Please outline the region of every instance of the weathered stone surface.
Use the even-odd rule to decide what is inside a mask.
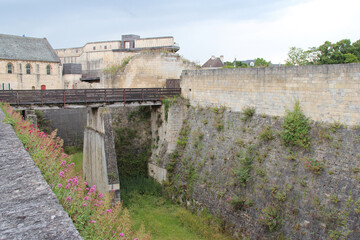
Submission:
[[[306,115],[317,121],[327,121],[331,122],[338,120],[347,124],[358,124],[360,117],[360,99],[359,95],[360,87],[359,83],[360,79],[360,63],[342,64],[283,67],[251,68],[196,70],[186,70],[182,72],[181,81],[182,95],[190,100],[194,106],[198,104],[202,106],[214,105],[218,106],[223,105],[229,107],[234,111],[240,111],[247,106],[255,106],[258,113],[264,113],[268,115],[282,116],[285,112],[285,108],[290,108],[298,98]]]
[[[0,239],[82,239],[74,226],[72,221],[59,203],[55,195],[44,179],[40,172],[18,138],[10,125],[3,122],[4,114],[0,109],[0,190],[1,194],[0,201]]]
[[[169,108],[169,118],[158,131],[160,140],[153,152],[153,163],[162,171],[154,171],[153,177],[159,179],[167,167],[171,166],[174,184],[171,188],[174,199],[195,209],[206,207],[216,216],[221,217],[228,227],[240,236],[245,235],[252,239],[276,239],[280,235],[293,239],[329,239],[339,234],[345,239],[359,239],[358,229],[360,217],[355,208],[359,209],[360,195],[360,146],[360,130],[358,126],[349,127],[339,126],[318,122],[312,122],[310,134],[311,146],[308,151],[300,148],[283,146],[281,136],[283,118],[256,114],[246,122],[243,120],[245,113],[231,111],[217,108],[183,107],[176,104]],[[182,149],[178,145],[175,164],[168,146],[177,142],[175,137],[169,143],[162,133],[161,128],[166,128],[166,124],[175,124],[170,116],[178,116],[178,121],[182,115],[186,116],[181,121],[183,126],[188,125],[187,133],[182,139],[186,146]],[[277,206],[282,224],[279,230],[272,233],[259,220],[263,211],[270,205]],[[247,182],[241,182],[240,178],[244,172],[243,160],[253,148],[253,156]],[[311,171],[304,163],[312,158],[324,164],[324,169],[317,174]],[[240,209],[234,209],[228,199],[239,197],[247,201]],[[267,126],[272,130],[273,139],[266,141],[262,136]]]
[[[88,108],[87,117],[87,125],[84,132],[83,163],[83,169],[84,177],[89,185],[96,185],[98,190],[103,193],[110,191],[115,191],[115,201],[120,201],[120,187],[118,170],[117,166],[115,149],[114,144],[110,111],[108,108],[99,107],[101,108]]]
[[[56,129],[58,129],[57,135],[64,140],[64,146],[71,145],[82,145],[83,141],[84,131],[86,124],[86,108],[79,108],[77,109],[51,109],[43,110],[44,118],[50,121],[52,126]]]

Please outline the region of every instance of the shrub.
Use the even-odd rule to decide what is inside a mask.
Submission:
[[[125,68],[130,61],[132,57],[128,57],[124,59],[120,65],[113,65],[103,70],[103,73],[105,74],[116,75],[120,70],[120,72],[124,72]]]
[[[308,149],[310,145],[310,133],[309,135],[310,127],[310,123],[309,119],[305,116],[300,107],[299,101],[296,101],[293,111],[287,110],[284,119],[282,126],[283,128],[282,132],[281,137],[286,146],[298,146],[303,148]]]
[[[262,129],[262,130],[259,135],[260,139],[266,142],[271,140],[274,139],[274,133],[270,126],[268,125],[266,126]]]
[[[281,227],[282,223],[281,217],[279,211],[275,206],[270,205],[263,209],[262,208],[262,213],[261,213],[258,221],[263,225],[267,227],[270,232],[276,231],[277,230]]]
[[[306,168],[316,174],[320,174],[321,172],[324,168],[324,164],[321,162],[315,159],[311,158],[306,158],[302,160],[304,161],[303,162],[305,167]]]
[[[245,122],[252,118],[254,115],[256,110],[255,107],[246,107],[243,109],[244,117],[242,119],[243,122]]]

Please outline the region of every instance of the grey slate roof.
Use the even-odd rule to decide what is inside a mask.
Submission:
[[[17,60],[33,61],[54,62],[60,62],[59,58],[49,43],[46,38],[39,38],[25,37],[10,35],[0,34],[0,59]]]

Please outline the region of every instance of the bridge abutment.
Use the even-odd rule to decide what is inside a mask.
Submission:
[[[34,110],[28,109],[30,110],[25,110],[24,116],[26,120],[27,118],[32,124],[37,125],[37,117],[35,113],[35,110]]]
[[[89,107],[87,110],[87,123],[84,132],[83,161],[83,171],[84,177],[90,186],[95,185],[97,186],[97,190],[105,194],[108,191],[115,191],[115,201],[120,201],[120,186],[114,141],[112,126],[111,115],[109,109],[104,107]]]

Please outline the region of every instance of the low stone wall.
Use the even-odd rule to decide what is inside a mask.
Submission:
[[[301,66],[297,67],[278,67],[234,69],[190,70],[183,71],[181,77],[181,83],[182,93],[184,97],[189,99],[193,105],[201,104],[201,106],[214,105],[223,105],[229,107],[234,111],[240,111],[247,106],[252,106],[256,107],[258,113],[264,113],[270,115],[283,116],[286,109],[293,105],[296,100],[299,100],[306,115],[317,121],[339,121],[348,124],[358,124],[360,121],[360,63],[353,64],[331,65]]]
[[[74,226],[72,221],[59,203],[56,197],[29,155],[18,138],[10,125],[3,123],[4,114],[0,109],[0,176],[1,182],[0,187],[0,191],[2,195],[0,199],[0,239],[82,239]]]

